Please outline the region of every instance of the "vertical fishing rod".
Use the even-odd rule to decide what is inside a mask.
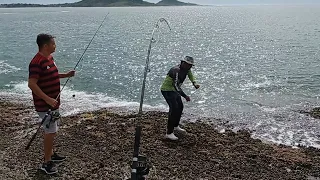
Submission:
[[[94,35],[85,49],[78,61],[73,69],[74,71],[76,68],[82,60],[84,56],[84,55],[91,44],[93,40],[102,26],[104,22],[109,14],[109,12],[104,18],[102,22],[98,28]],[[38,127],[37,130],[32,137],[25,148],[25,150],[28,150],[30,147],[35,138],[39,131],[41,127],[44,122],[48,117],[51,113],[51,109],[49,109],[47,113],[45,115]],[[61,94],[61,93],[65,87],[68,82],[70,78],[69,76],[68,78],[64,84],[58,95],[55,100],[57,101]]]
[[[142,176],[146,175],[147,172],[139,172],[137,171],[139,162],[139,160],[141,157],[139,159],[139,150],[141,135],[141,128],[139,120],[137,122],[137,123],[135,131],[135,136],[134,149],[132,166],[131,175],[131,180],[140,180],[145,178]],[[152,32],[152,34],[149,45],[146,61],[144,73],[144,77],[141,92],[140,105],[138,115],[139,115],[138,118],[142,115],[142,111],[144,95],[146,82],[147,73],[149,72],[150,55],[151,51],[152,45],[155,41],[154,37],[154,33],[159,29],[159,25],[161,22],[165,22],[170,30],[171,30],[171,26],[170,28],[169,24],[166,19],[162,18],[160,18],[156,23],[154,28]]]

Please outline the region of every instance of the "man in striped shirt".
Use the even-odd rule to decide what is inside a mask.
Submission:
[[[58,172],[53,162],[60,162],[66,159],[64,157],[59,155],[53,151],[53,144],[58,128],[57,121],[55,121],[54,114],[59,114],[60,98],[59,96],[60,92],[60,78],[74,77],[76,71],[71,71],[65,74],[60,74],[56,66],[53,58],[51,54],[54,52],[56,47],[54,37],[48,34],[39,34],[37,37],[37,43],[39,48],[39,52],[34,56],[29,65],[29,74],[28,85],[32,92],[34,104],[36,110],[40,118],[40,119],[44,118],[46,113],[51,109],[51,113],[43,123],[44,133],[44,162],[40,169],[49,174],[54,174]]]
[[[182,91],[181,86],[186,78],[187,75],[193,85],[197,90],[200,86],[195,81],[195,79],[191,71],[191,69],[194,63],[194,59],[190,56],[186,56],[183,60],[182,59],[180,64],[170,69],[161,87],[161,92],[169,106],[169,114],[167,126],[167,131],[166,138],[173,140],[179,140],[174,134],[174,130],[182,132],[186,131],[179,126],[180,121],[183,110],[183,104],[181,98],[181,96],[187,100],[185,101],[190,101],[190,97],[188,96]]]

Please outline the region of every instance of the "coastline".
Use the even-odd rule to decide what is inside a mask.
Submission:
[[[181,138],[176,142],[170,142],[164,139],[167,115],[163,112],[147,112],[141,117],[142,131],[140,154],[147,155],[153,166],[148,179],[285,179],[303,179],[320,176],[320,152],[317,148],[307,147],[292,148],[288,146],[263,143],[261,140],[251,138],[250,132],[244,131],[234,132],[227,130],[223,133],[219,133],[213,125],[206,124],[199,121],[192,123],[187,123],[183,126],[189,133],[177,135]],[[42,160],[42,140],[40,132],[28,152],[23,149],[37,127],[35,120],[36,116],[32,107],[6,101],[2,99],[0,103],[1,120],[0,125],[1,134],[0,141],[0,179],[101,179],[125,179],[130,177],[130,162],[132,158],[135,126],[134,122],[138,117],[132,114],[115,113],[105,109],[63,117],[56,145],[58,152],[68,156],[68,160],[58,167],[59,173],[55,176],[48,176],[37,170]]]

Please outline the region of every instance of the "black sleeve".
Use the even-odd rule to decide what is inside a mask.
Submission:
[[[179,88],[179,80],[178,76],[179,78],[179,73],[177,72],[176,71],[173,79],[174,81],[173,80],[173,85],[175,89],[182,97],[186,98],[187,96],[183,91],[181,88],[180,86]]]

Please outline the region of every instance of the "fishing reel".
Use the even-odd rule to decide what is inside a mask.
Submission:
[[[61,118],[61,116],[59,112],[51,112],[51,117],[53,121],[55,121]]]
[[[138,157],[138,161],[136,169],[137,169],[136,180],[146,180],[147,176],[149,173],[152,166],[151,165],[151,164],[146,156],[139,155]],[[132,180],[130,179],[129,179],[127,180]]]
[[[49,128],[52,121],[53,122],[54,122],[60,119],[61,118],[61,114],[58,112],[51,112],[50,115],[50,119],[49,124],[46,125],[46,128]]]
[[[150,171],[151,166],[149,160],[148,162],[148,158],[144,156],[139,155],[138,157],[137,172],[137,180],[145,180]]]

